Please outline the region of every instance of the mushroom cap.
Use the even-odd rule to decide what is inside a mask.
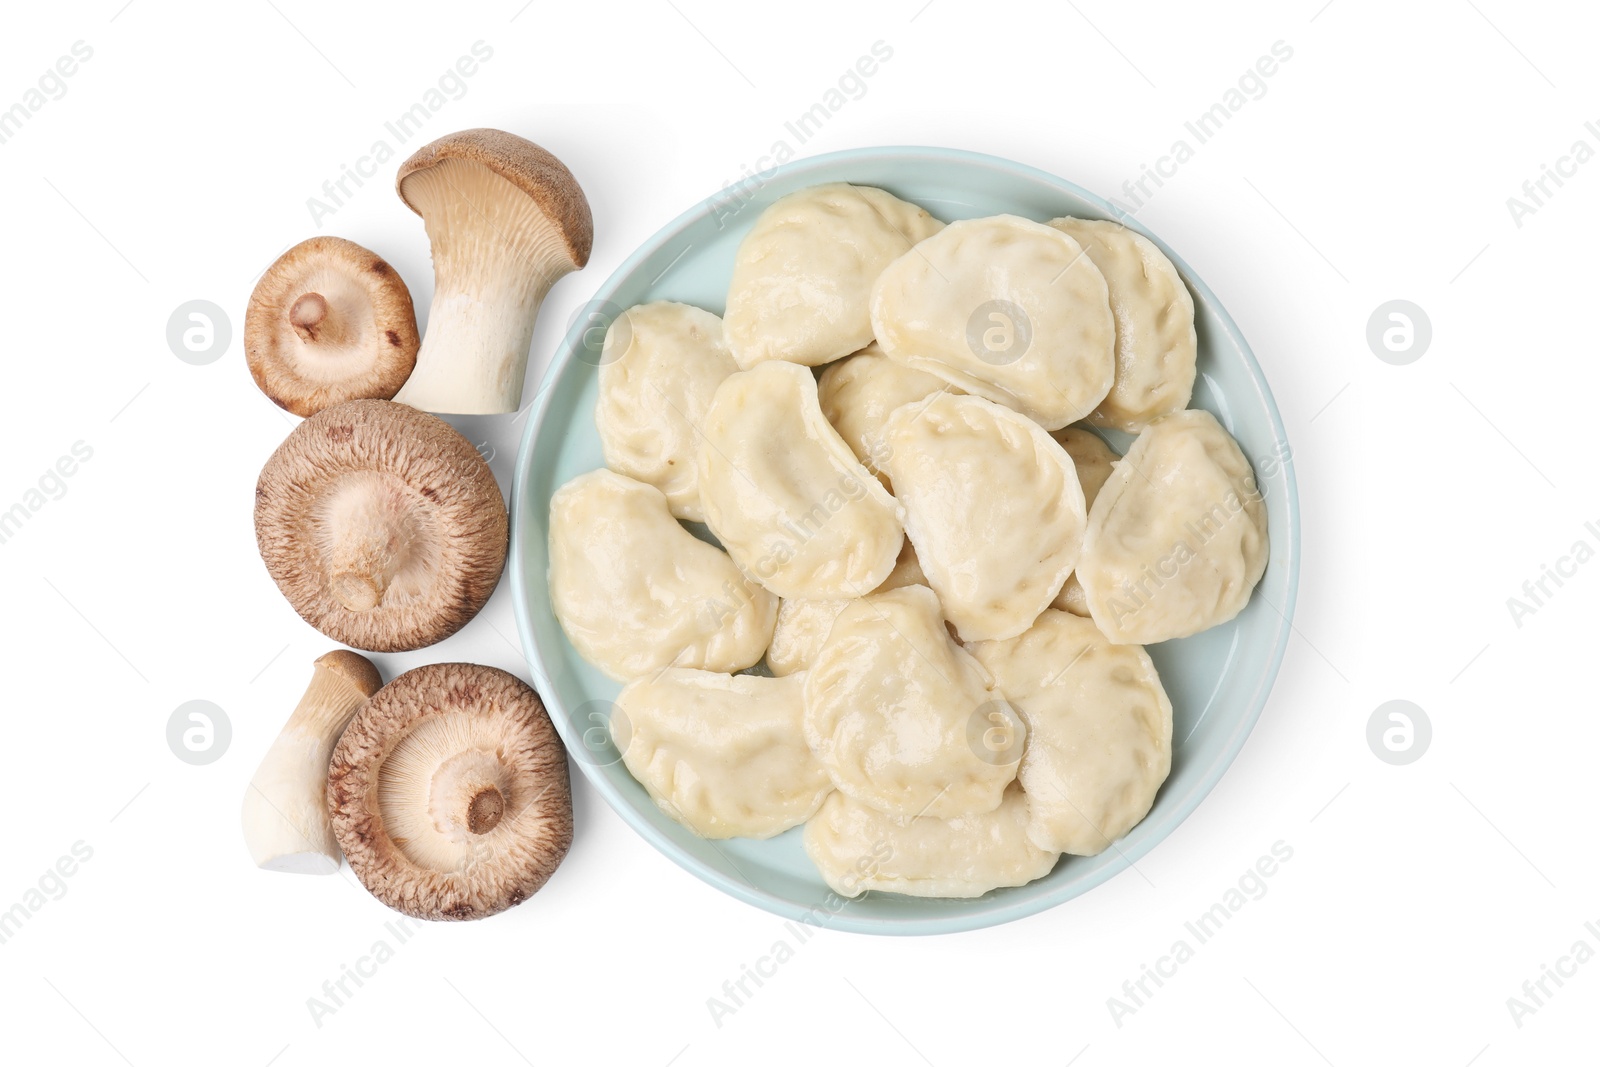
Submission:
[[[441,419],[405,405],[381,400],[357,400],[321,411],[295,428],[264,465],[256,487],[254,524],[264,564],[288,601],[306,621],[340,644],[377,652],[409,651],[430,645],[456,632],[488,602],[502,571],[509,541],[506,505],[487,463],[464,437]]]
[[[258,388],[278,405],[302,417],[353,399],[391,399],[412,372],[420,342],[413,303],[405,282],[385,260],[360,245],[338,237],[318,235],[285,251],[264,273],[252,293],[246,312],[244,336],[247,363]]]
[[[570,170],[554,154],[526,139],[493,128],[475,128],[446,135],[419,149],[401,165],[397,174],[397,191],[403,201],[420,216],[422,212],[406,195],[406,177],[449,158],[474,162],[503,177],[527,195],[559,229],[576,270],[586,265],[591,251],[593,235],[593,217],[586,196]]]
[[[544,885],[569,850],[573,832],[572,805],[566,753],[537,692],[515,676],[491,667],[446,662],[412,669],[382,688],[359,711],[336,746],[330,764],[327,798],[334,833],[353,871],[376,898],[391,908],[423,920],[480,919],[521,903]]]
[[[324,654],[314,661],[314,667],[326,670],[339,676],[367,697],[371,697],[383,685],[378,668],[365,657],[346,649],[337,649]]]

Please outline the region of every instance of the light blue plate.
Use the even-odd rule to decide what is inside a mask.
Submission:
[[[1250,604],[1235,621],[1194,637],[1149,648],[1175,710],[1173,768],[1149,815],[1113,848],[1093,858],[1064,857],[1047,878],[970,900],[928,900],[874,892],[846,903],[829,891],[804,853],[799,827],[769,841],[704,841],[663,814],[623,766],[605,731],[606,714],[620,687],[583,661],[567,640],[548,604],[548,504],[554,491],[573,476],[604,465],[594,421],[599,343],[612,316],[633,304],[660,299],[687,302],[721,314],[738,242],[760,211],[780,196],[815,184],[840,181],[879,186],[947,221],[1007,212],[1042,221],[1065,215],[1111,219],[1109,204],[1067,181],[1008,160],[947,149],[909,147],[852,150],[799,160],[716,196],[678,217],[631,255],[595,295],[592,321],[575,326],[554,358],[521,445],[512,489],[510,574],[521,636],[536,686],[579,767],[622,818],[673,861],[729,895],[777,914],[845,930],[891,935],[954,932],[996,925],[1044,910],[1086,892],[1144,856],[1197,807],[1233,760],[1262,711],[1288,642],[1298,576],[1300,532],[1296,488],[1285,431],[1266,382],[1240,331],[1209,289],[1170,248],[1129,219],[1170,257],[1194,293],[1200,369],[1192,404],[1216,413],[1254,463],[1269,512],[1270,563]],[[1109,435],[1120,452],[1128,438]]]

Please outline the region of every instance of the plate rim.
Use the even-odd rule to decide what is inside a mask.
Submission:
[[[1286,495],[1287,590],[1284,605],[1271,605],[1280,617],[1269,661],[1221,753],[1165,816],[1129,847],[1116,849],[1121,862],[1109,863],[1050,893],[1011,903],[1003,896],[947,916],[853,918],[846,908],[832,911],[818,924],[816,906],[806,907],[728,875],[664,840],[603,773],[603,768],[580,759],[570,759],[622,820],[661,854],[702,881],[743,902],[783,918],[835,930],[884,935],[921,935],[964,932],[999,925],[1048,911],[1095,888],[1127,870],[1165,840],[1202,804],[1234,763],[1264,711],[1288,647],[1300,585],[1301,521],[1293,449],[1267,378],[1237,322],[1200,275],[1162,239],[1105,199],[1062,177],[1033,166],[991,154],[938,146],[876,146],[847,149],[798,158],[752,175],[762,187],[778,177],[851,163],[924,161],[980,167],[1034,180],[1067,191],[1154,242],[1213,309],[1246,362],[1277,444],[1284,452],[1283,472]],[[567,747],[573,747],[566,711],[553,685],[532,632],[526,564],[519,533],[522,498],[533,470],[534,442],[550,412],[557,380],[577,354],[568,328],[544,372],[519,447],[510,490],[510,540],[507,570],[522,650],[542,701],[561,712],[550,716]],[[604,303],[648,258],[718,206],[740,182],[696,202],[645,240],[600,284],[579,309]]]

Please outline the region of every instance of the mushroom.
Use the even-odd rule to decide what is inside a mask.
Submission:
[[[394,399],[424,410],[460,414],[512,413],[520,406],[528,354],[539,306],[556,279],[587,264],[592,242],[592,218],[586,196],[567,167],[545,149],[519,137],[493,129],[473,129],[446,136],[420,149],[398,169],[398,195],[426,222],[435,272],[435,291],[416,368]]]
[[[299,243],[279,257],[260,278],[248,303],[244,332],[246,358],[252,376],[263,393],[280,406],[302,418],[351,399],[391,399],[413,370],[419,343],[413,302],[404,281],[384,259],[352,241],[321,235]]]
[[[309,686],[253,776],[241,806],[244,837],[253,859],[261,869],[306,874],[333,874],[339,869],[341,853],[330,826],[325,797],[329,763],[335,744],[358,709],[383,683],[373,663],[356,653],[340,649],[317,658]]]
[[[483,918],[522,902],[544,885],[570,848],[573,830],[571,796],[565,750],[537,693],[515,676],[491,667],[446,662],[408,670],[378,692],[361,709],[333,751],[326,797],[334,832],[355,874],[377,899],[391,908],[420,919],[457,920]]]
[[[295,428],[265,464],[256,487],[255,528],[262,559],[287,600],[305,620],[335,641],[372,652],[408,651],[430,645],[457,631],[481,609],[498,583],[509,543],[506,505],[486,462],[466,439],[442,420],[407,406],[380,400],[359,400],[323,410]]]

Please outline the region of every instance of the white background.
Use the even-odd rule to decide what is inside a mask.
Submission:
[[[1593,480],[1597,163],[1585,165],[1518,227],[1505,202],[1600,120],[1592,9],[1497,0],[1198,4],[849,2],[774,6],[727,2],[387,4],[356,9],[297,0],[100,3],[12,6],[0,44],[0,109],[14,103],[80,39],[94,54],[1,150],[6,373],[0,511],[20,501],[79,440],[94,454],[0,551],[7,699],[0,910],[20,901],[77,841],[93,854],[0,950],[0,1056],[9,1062],[275,1064],[449,1060],[475,1063],[1018,1062],[1526,1063],[1592,1061],[1600,962],[1586,964],[1518,1027],[1505,1002],[1599,923],[1592,639],[1600,564],[1587,565],[1517,627],[1505,603],[1600,520]],[[254,278],[285,246],[321,230],[372,246],[400,269],[423,312],[433,287],[423,226],[392,194],[393,160],[318,228],[305,205],[481,39],[494,53],[408,148],[460,127],[495,125],[539,141],[572,166],[597,217],[593,262],[551,293],[533,349],[544,360],[572,312],[631,250],[677,213],[741,175],[878,40],[894,55],[801,153],[880,144],[942,144],[1008,156],[1114,196],[1281,39],[1294,55],[1138,214],[1206,279],[1243,328],[1272,383],[1292,439],[1306,526],[1297,633],[1261,723],[1212,797],[1135,870],[1045,915],[975,934],[901,941],[821,932],[719,1028],[705,1002],[784,934],[779,919],[721,896],[654,853],[578,782],[576,842],[564,867],[530,903],[484,923],[425,927],[319,1027],[306,1002],[387,934],[388,913],[352,879],[273,876],[252,868],[237,831],[241,790],[329,643],[293,614],[258,563],[251,525],[253,479],[292,421],[260,396],[245,370],[237,332]],[[1294,854],[1225,929],[1119,1027],[1106,1005],[1280,839]],[[378,660],[388,675],[422,662],[461,658],[526,673],[505,586],[473,625],[439,647]],[[213,700],[232,719],[232,747],[208,767],[180,763],[164,740],[168,716],[189,699]],[[233,318],[233,347],[206,367],[176,359],[164,336],[172,310],[192,299],[214,300]],[[1409,767],[1380,762],[1364,735],[1373,709],[1395,697],[1416,701],[1433,721],[1432,747]],[[1407,367],[1380,362],[1364,339],[1369,314],[1394,297],[1416,301],[1432,319],[1432,346]],[[454,420],[487,448],[504,489],[522,422]]]

